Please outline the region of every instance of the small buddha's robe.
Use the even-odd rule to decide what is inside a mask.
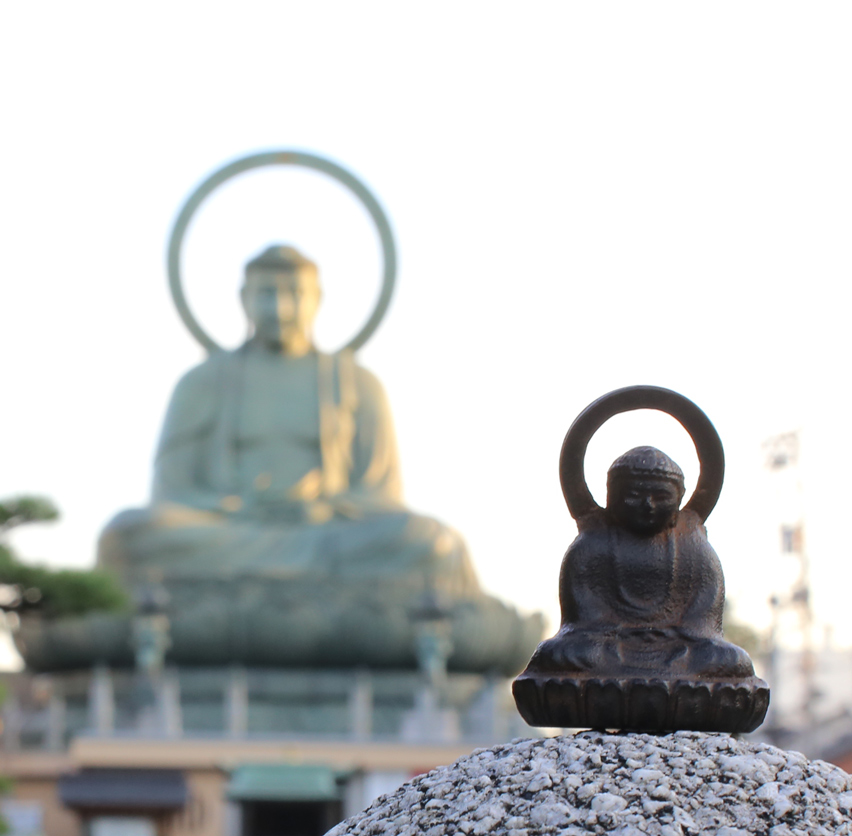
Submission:
[[[555,637],[540,644],[527,670],[611,678],[653,675],[664,670],[666,679],[747,678],[755,674],[746,652],[722,639],[722,618],[724,602],[724,578],[719,560],[707,539],[704,526],[692,511],[679,511],[674,525],[652,536],[640,536],[616,524],[603,512],[579,520],[580,533],[565,554],[560,575],[561,628]]]
[[[325,355],[313,352],[301,357],[272,354],[249,343],[236,351],[217,353],[185,375],[174,392],[158,447],[151,507],[122,512],[108,526],[100,541],[99,562],[133,580],[246,575],[274,578],[394,579],[414,593],[430,587],[464,600],[482,595],[464,544],[457,533],[434,520],[413,514],[402,506],[398,459],[390,413],[380,382],[347,354]]]

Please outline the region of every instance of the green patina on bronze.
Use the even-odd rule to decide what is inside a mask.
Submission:
[[[169,590],[172,663],[213,665],[231,663],[304,667],[414,667],[417,663],[417,610],[424,598],[438,597],[449,614],[452,670],[517,672],[541,636],[541,617],[527,618],[482,591],[463,540],[455,531],[433,519],[412,513],[402,504],[400,471],[391,416],[382,386],[372,374],[358,364],[349,348],[330,355],[315,350],[311,327],[322,297],[316,267],[293,248],[275,245],[248,264],[241,300],[254,334],[236,351],[215,350],[178,383],[168,410],[156,458],[152,501],[149,507],[122,512],[109,523],[100,540],[98,562],[137,588],[156,583]],[[43,626],[21,632],[27,662],[40,669],[79,667],[96,660],[129,665],[131,652],[122,619],[103,616],[51,629]]]

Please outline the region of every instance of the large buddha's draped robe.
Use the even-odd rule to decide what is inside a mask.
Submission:
[[[168,411],[156,458],[152,507],[120,513],[107,528],[101,540],[99,562],[137,580],[204,575],[251,575],[283,578],[308,575],[365,578],[397,577],[414,590],[431,587],[465,599],[481,595],[464,543],[455,532],[431,519],[412,514],[402,506],[399,468],[393,426],[383,389],[375,376],[355,363],[350,353],[290,357],[267,352],[249,343],[234,352],[219,352],[186,374],[177,386]]]

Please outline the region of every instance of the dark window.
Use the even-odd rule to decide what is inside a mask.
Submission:
[[[343,818],[340,802],[287,802],[259,801],[257,802],[244,802],[242,806],[243,818],[242,836],[322,836]]]

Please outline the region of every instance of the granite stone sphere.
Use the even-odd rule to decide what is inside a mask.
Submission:
[[[579,836],[587,834],[616,834],[623,836],[847,836],[852,833],[852,778],[837,767],[764,744],[753,743],[724,734],[683,731],[663,735],[587,732],[546,739],[522,740],[479,751],[419,777],[373,803],[368,809],[336,826],[328,836],[536,836]]]

